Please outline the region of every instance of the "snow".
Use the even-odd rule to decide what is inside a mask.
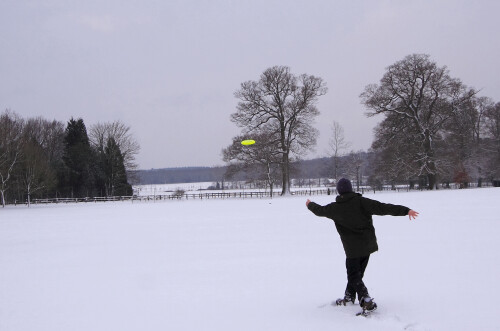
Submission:
[[[207,190],[209,186],[214,186],[214,182],[199,182],[195,183],[186,183],[164,184],[156,184],[138,185],[134,185],[134,193],[141,196],[150,195],[158,195],[169,194],[177,190],[183,190],[189,193],[198,193],[202,190]]]
[[[500,192],[498,188],[445,191],[371,194],[364,195],[385,202],[405,205],[421,213],[417,221],[409,221],[407,217],[374,216],[380,251],[372,255],[365,276],[366,284],[380,309],[369,318],[355,316],[359,306],[337,307],[330,303],[342,295],[345,287],[345,256],[333,223],[327,219],[316,217],[305,208],[306,197],[263,199],[190,200],[186,201],[85,203],[52,205],[10,206],[0,211],[0,331],[105,330],[361,330],[500,330],[500,322],[496,297],[499,293],[500,227],[497,210]],[[312,200],[322,204],[329,203],[333,196],[312,196]]]

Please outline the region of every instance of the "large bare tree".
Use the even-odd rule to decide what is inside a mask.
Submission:
[[[62,161],[62,157],[64,149],[64,136],[65,124],[62,122],[54,120],[50,121],[40,117],[33,118],[27,118],[23,133],[24,139],[36,142],[43,150],[47,158],[49,163],[53,166]]]
[[[5,193],[9,187],[9,181],[11,180],[14,168],[19,161],[21,156],[23,139],[22,139],[24,120],[14,113],[8,110],[0,114],[0,193],[2,205],[5,208]]]
[[[443,127],[454,115],[461,106],[475,96],[476,91],[468,88],[458,79],[450,77],[448,69],[444,66],[440,67],[430,59],[430,55],[420,54],[412,54],[388,67],[379,84],[368,85],[360,97],[368,111],[366,116],[374,116],[380,114],[387,116],[392,115],[394,124],[405,126],[405,131],[401,131],[399,127],[393,128],[395,133],[412,135],[418,145],[417,153],[413,157],[412,162],[418,165],[418,175],[425,175],[428,179],[429,188],[435,188],[438,171],[436,160],[435,142],[441,139],[441,131]],[[393,138],[392,143],[396,143],[399,141]]]
[[[108,143],[108,140],[113,139],[120,150],[123,157],[124,164],[130,180],[134,181],[136,179],[134,170],[138,169],[134,159],[141,149],[139,144],[130,131],[130,127],[120,121],[113,121],[115,122],[98,123],[90,127],[89,134],[89,139],[92,145],[99,151],[103,152]]]
[[[233,174],[241,171],[255,173],[265,178],[265,180],[270,189],[270,194],[272,198],[274,184],[276,180],[276,168],[281,162],[281,158],[282,154],[278,144],[279,136],[267,135],[264,132],[252,137],[257,141],[256,145],[244,146],[240,142],[247,137],[241,136],[234,137],[232,144],[223,150],[223,161],[231,163],[226,174]]]
[[[89,134],[89,139],[92,145],[95,147],[104,149],[107,145],[108,141],[110,138],[114,139],[122,154],[127,171],[135,170],[138,166],[135,162],[135,156],[140,152],[140,145],[130,132],[130,127],[118,120],[118,121],[103,123],[98,123],[90,127]]]
[[[36,192],[49,189],[56,185],[56,180],[54,171],[51,167],[47,155],[41,146],[34,140],[28,140],[24,142],[23,147],[22,159],[20,163],[20,180],[24,187],[25,192],[27,195],[27,200],[28,206],[30,206],[32,195]]]
[[[54,120],[50,121],[40,117],[26,119],[23,131],[23,138],[24,142],[22,152],[22,156],[19,168],[19,181],[24,185],[24,190],[27,195],[29,206],[31,198],[34,193],[38,194],[49,193],[57,186],[57,170],[62,167],[62,159],[64,151],[64,123]]]
[[[278,136],[277,146],[281,154],[282,194],[290,194],[290,158],[296,155],[301,155],[316,144],[317,131],[312,125],[312,121],[319,113],[316,104],[319,96],[324,95],[327,91],[326,85],[321,78],[310,75],[303,74],[299,76],[292,74],[288,66],[274,66],[264,71],[258,81],[248,81],[241,84],[241,88],[235,92],[235,97],[240,100],[237,107],[237,111],[231,115],[231,120],[243,129],[243,135],[250,137],[261,133]]]

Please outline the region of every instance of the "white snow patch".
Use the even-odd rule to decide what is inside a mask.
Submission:
[[[342,246],[332,222],[327,219],[316,217],[305,208],[305,197],[245,200],[232,199],[222,200],[168,201],[152,203],[125,202],[55,205],[11,206],[0,210],[0,331],[104,330],[316,330],[499,330],[498,310],[492,298],[499,293],[500,227],[497,211],[500,192],[498,188],[447,191],[371,194],[365,196],[385,202],[405,205],[422,213],[418,219],[410,222],[407,217],[374,216],[380,251],[372,255],[365,277],[365,282],[380,309],[369,318],[354,316],[360,307],[334,307],[330,303],[343,294],[346,279]],[[311,199],[321,204],[329,203],[334,196],[315,196]]]

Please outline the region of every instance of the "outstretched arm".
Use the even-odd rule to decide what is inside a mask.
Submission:
[[[409,215],[410,208],[400,205],[396,205],[385,203],[380,202],[376,200],[373,200],[368,198],[362,197],[361,200],[361,204],[364,211],[372,215],[381,215],[404,216]]]
[[[327,217],[331,215],[331,209],[333,205],[333,203],[330,204],[325,206],[322,206],[316,203],[311,201],[308,199],[306,203],[307,208],[317,216]]]

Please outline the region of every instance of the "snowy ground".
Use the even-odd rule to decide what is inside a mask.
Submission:
[[[268,192],[269,188],[256,188],[249,184],[240,183],[244,189],[239,188],[237,189],[209,189],[210,187],[214,187],[216,184],[212,182],[195,182],[197,183],[171,184],[163,184],[141,185],[134,185],[133,187],[135,195],[142,196],[165,195],[170,195],[177,190],[183,190],[187,194],[210,193],[219,193],[246,192]],[[301,188],[292,188],[291,192],[307,190],[326,190],[327,186],[317,186],[309,187],[305,186]],[[276,196],[280,194],[282,190],[281,187],[272,189]]]
[[[195,183],[191,183],[171,184],[160,184],[138,185],[134,185],[134,194],[142,196],[149,195],[160,195],[169,194],[177,190],[183,190],[187,193],[199,193],[200,190],[207,190],[207,187],[214,186],[214,182],[199,182]]]
[[[334,307],[329,304],[342,294],[345,286],[344,253],[332,222],[316,217],[305,208],[305,197],[244,200],[213,200],[146,202],[124,202],[10,207],[0,210],[0,330],[4,331],[193,330],[438,330],[500,330],[498,304],[500,265],[500,220],[498,213],[500,188],[449,191],[371,194],[365,195],[382,201],[406,205],[422,213],[418,220],[410,222],[407,217],[374,217],[380,251],[372,255],[365,277],[366,284],[380,308],[371,318],[355,317],[358,306]],[[316,196],[312,199],[321,204],[328,203],[332,196]]]

